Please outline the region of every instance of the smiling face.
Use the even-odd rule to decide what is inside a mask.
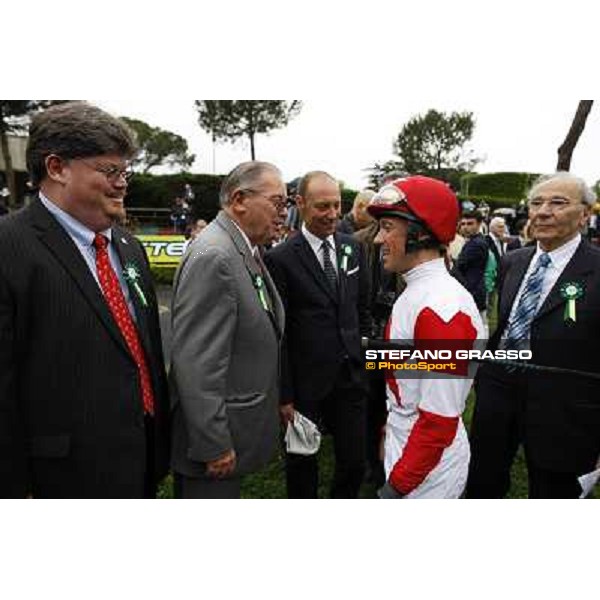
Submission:
[[[543,250],[551,251],[563,245],[575,237],[585,225],[589,215],[589,207],[582,202],[579,188],[575,181],[555,179],[546,182],[537,187],[529,205],[529,214],[535,238],[540,244]]]
[[[335,232],[341,209],[341,196],[338,183],[327,176],[323,175],[311,179],[303,197],[298,195],[297,202],[307,229],[318,238],[324,239]]]
[[[106,155],[77,159],[64,160],[52,154],[46,161],[48,177],[41,186],[42,192],[46,193],[64,210],[92,231],[97,232],[110,228],[114,223],[122,221],[125,217],[124,199],[127,189],[127,181],[124,174],[128,166],[126,159],[116,155]],[[116,176],[110,174],[111,169],[120,171]]]
[[[381,244],[381,250],[383,265],[386,271],[403,273],[410,269],[409,262],[406,252],[406,245],[408,234],[408,223],[405,219],[399,218],[389,218],[385,217],[380,219],[379,225],[380,229],[374,241],[377,244]]]

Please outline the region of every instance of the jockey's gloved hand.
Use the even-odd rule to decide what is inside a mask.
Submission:
[[[389,481],[388,481],[378,490],[377,495],[379,499],[401,499],[405,496],[397,490],[391,485]]]

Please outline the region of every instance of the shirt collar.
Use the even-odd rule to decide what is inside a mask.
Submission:
[[[578,233],[574,238],[553,251],[547,253],[551,260],[551,264],[556,268],[562,270],[572,257],[581,241],[581,235]],[[538,241],[536,252],[533,258],[535,262],[541,254],[545,252],[540,246]]]
[[[447,270],[445,262],[443,258],[436,258],[419,264],[407,272],[403,274],[403,277],[407,284],[407,285],[425,277],[429,277],[435,274],[443,273],[447,273]]]
[[[323,242],[326,241],[328,242],[331,248],[335,250],[335,239],[333,234],[329,236],[324,240],[318,237],[313,234],[307,229],[305,224],[303,222],[301,229],[303,235],[315,252],[321,251]]]
[[[46,208],[57,220],[60,224],[75,241],[82,246],[92,246],[96,233],[83,224],[58,206],[41,192],[39,192],[39,199]],[[109,245],[112,239],[112,229],[110,228],[99,233],[108,238]]]
[[[252,246],[252,245],[247,235],[234,219],[231,219],[232,222],[238,230],[246,243],[252,254],[255,255],[256,249],[257,251],[257,246]]]

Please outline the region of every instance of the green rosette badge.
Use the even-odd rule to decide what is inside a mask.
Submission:
[[[348,268],[348,262],[349,258],[352,254],[352,247],[346,244],[342,244],[342,258],[341,267],[344,273],[346,273]]]
[[[578,282],[565,282],[560,289],[561,297],[565,299],[567,302],[565,306],[564,317],[565,324],[574,324],[576,321],[576,300],[581,298],[584,293],[583,286]]]
[[[263,279],[260,275],[255,275],[254,280],[255,287],[257,290],[260,301],[265,311],[269,311],[269,307],[268,302],[266,296],[265,287]]]
[[[139,281],[141,277],[140,271],[139,271],[137,266],[133,263],[127,263],[124,268],[123,273],[124,277],[127,282],[131,284],[139,298],[139,299],[144,307],[147,307],[148,305],[146,298],[139,284]]]

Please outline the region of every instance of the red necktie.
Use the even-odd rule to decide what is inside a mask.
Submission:
[[[108,239],[100,234],[96,234],[93,244],[96,249],[96,264],[98,277],[105,299],[135,361],[139,372],[144,410],[148,414],[152,415],[154,411],[154,400],[150,375],[137,330],[135,326],[118,279],[110,263],[107,249]]]

